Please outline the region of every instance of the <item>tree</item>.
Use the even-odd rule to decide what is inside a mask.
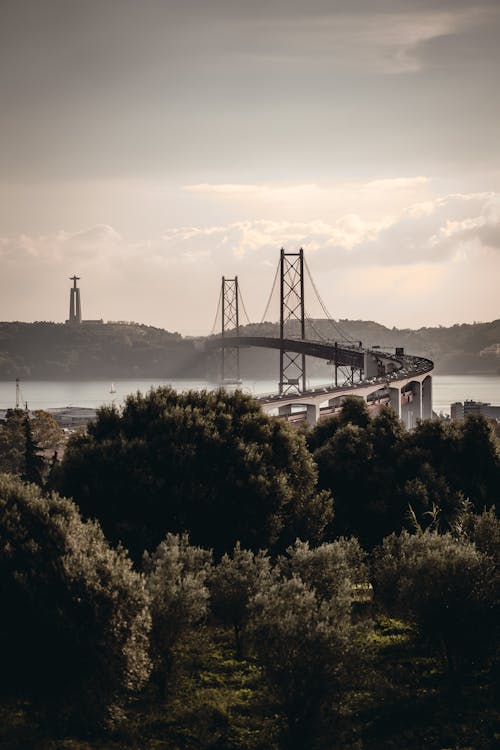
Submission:
[[[24,470],[25,452],[25,432],[24,428],[25,412],[19,409],[9,409],[6,413],[5,420],[0,423],[0,472],[15,474],[22,474]]]
[[[478,550],[495,560],[496,565],[500,567],[500,520],[496,514],[496,510],[494,506],[479,515],[471,514],[465,524],[467,536],[473,541]]]
[[[300,749],[313,746],[315,738],[323,722],[336,713],[341,697],[353,686],[366,653],[359,637],[359,628],[352,625],[346,608],[333,597],[328,600],[321,599],[316,592],[299,578],[294,576],[290,579],[278,581],[258,592],[251,602],[250,635],[255,655],[276,695],[286,717],[288,730],[287,747]]]
[[[370,422],[370,417],[368,409],[364,399],[353,396],[349,396],[344,399],[341,412],[331,417],[323,419],[317,422],[313,429],[309,430],[306,434],[307,443],[310,450],[315,451],[323,445],[334,436],[338,429],[350,424],[366,429]]]
[[[31,422],[34,439],[39,447],[41,451],[56,451],[64,441],[64,434],[62,429],[60,428],[52,414],[44,410],[35,410],[31,416]]]
[[[39,444],[34,440],[30,417],[26,414],[24,420],[24,468],[22,477],[25,481],[41,485],[44,466],[44,462],[39,453],[40,449]]]
[[[434,532],[411,535],[405,531],[398,536],[394,534],[385,539],[381,547],[375,552],[374,583],[376,597],[389,611],[413,622],[418,631],[441,655],[450,673],[482,663],[497,647],[499,631],[500,597],[500,579],[494,560],[481,552],[469,541]]]
[[[211,552],[195,546],[190,546],[187,534],[181,535],[168,534],[152,555],[144,554],[144,567],[147,577],[147,590],[149,594],[152,621],[151,644],[154,670],[161,683],[163,696],[167,694],[169,680],[176,656],[183,645],[187,643],[194,628],[204,621],[208,610],[209,592],[205,583],[211,567]]]
[[[369,579],[366,554],[361,548],[358,541],[354,538],[348,539],[342,538],[333,542],[325,543],[312,549],[307,542],[296,540],[295,544],[287,549],[287,556],[280,559],[280,568],[287,577],[297,577],[314,590],[320,601],[327,601],[334,600],[337,608],[342,607],[345,611],[345,616],[349,615],[357,594],[357,587],[367,584]]]
[[[326,443],[313,454],[318,466],[320,483],[323,488],[331,491],[335,499],[335,530],[339,535],[358,535],[363,543],[367,543],[372,531],[373,521],[366,509],[370,500],[369,485],[372,457],[372,444],[368,438],[366,430],[358,426],[349,424],[338,429]]]
[[[254,552],[250,550],[242,550],[238,541],[231,556],[226,553],[212,571],[209,580],[212,612],[226,625],[233,628],[237,658],[243,658],[245,651],[245,631],[249,616],[249,602],[264,586],[269,585],[273,579],[273,573],[269,556],[265,551]]]
[[[148,601],[142,576],[134,572],[124,550],[111,550],[96,522],[82,522],[74,503],[55,494],[44,498],[37,486],[23,484],[18,478],[0,475],[0,596],[2,603],[0,626],[1,692],[5,695],[29,700],[52,716],[70,719],[85,726],[121,718],[121,708],[129,694],[143,685],[149,674],[148,639],[150,624]]]
[[[13,474],[18,474],[28,481],[33,481],[41,485],[45,471],[45,462],[41,453],[47,450],[55,450],[60,444],[64,435],[52,416],[47,412],[40,410],[31,413],[18,409],[7,410],[5,421],[0,422],[0,471]]]
[[[298,535],[318,541],[332,516],[332,502],[328,493],[317,493],[317,469],[303,439],[287,425],[265,415],[256,401],[240,392],[229,395],[226,391],[177,393],[169,388],[160,388],[128,398],[122,413],[110,408],[102,409],[87,434],[70,441],[62,463],[60,489],[73,497],[85,515],[99,518],[110,540],[123,542],[137,561],[145,550],[153,550],[167,533],[188,532],[194,544],[212,548],[217,556],[233,548],[237,540],[246,548],[284,548]]]
[[[478,415],[469,415],[460,426],[461,438],[460,454],[458,466],[460,481],[460,487],[463,491],[465,496],[471,501],[476,512],[480,512],[485,508],[500,504],[500,457],[492,426],[484,416]]]

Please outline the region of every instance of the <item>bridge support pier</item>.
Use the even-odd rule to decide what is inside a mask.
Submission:
[[[422,419],[428,419],[432,418],[432,376],[428,375],[422,382],[421,386],[422,392],[421,396],[422,400]]]
[[[390,400],[389,405],[392,410],[396,413],[399,419],[401,419],[401,389],[397,387],[389,387],[389,394]]]
[[[417,420],[422,418],[421,389],[421,383],[418,381],[412,381],[401,394],[401,419],[409,430],[416,428]]]
[[[310,425],[315,425],[318,421],[320,417],[320,409],[319,405],[315,404],[306,404],[306,423]]]

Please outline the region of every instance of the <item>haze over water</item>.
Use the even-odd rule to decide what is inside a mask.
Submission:
[[[173,380],[132,379],[128,380],[116,380],[114,384],[116,392],[110,394],[111,382],[99,380],[85,381],[26,381],[21,383],[21,398],[23,405],[27,402],[30,409],[47,409],[68,406],[76,406],[96,408],[104,404],[122,404],[126,395],[140,391],[145,394],[151,387],[162,385],[170,385],[178,390],[199,389],[213,389],[217,384],[202,380]],[[500,406],[500,376],[460,375],[439,375],[433,377],[433,408],[435,412],[449,414],[451,403],[468,399],[486,402]],[[277,392],[277,382],[272,380],[249,380],[242,383],[242,390],[255,395]],[[9,408],[15,406],[15,382],[0,382],[0,408]],[[310,379],[311,386],[325,384],[325,379]]]

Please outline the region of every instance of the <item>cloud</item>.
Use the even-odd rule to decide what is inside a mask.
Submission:
[[[280,246],[292,252],[304,246],[309,267],[329,309],[359,317],[363,308],[367,317],[408,324],[398,316],[405,299],[414,298],[414,310],[430,310],[449,299],[449,281],[452,277],[456,289],[467,290],[467,305],[474,319],[489,317],[482,310],[487,302],[492,308],[493,300],[485,300],[480,287],[468,289],[470,274],[487,288],[500,269],[500,193],[453,194],[405,207],[395,218],[368,219],[350,212],[333,221],[242,220],[219,225],[174,227],[155,238],[132,242],[108,225],[95,225],[74,233],[61,231],[49,236],[22,236],[0,239],[2,318],[62,319],[66,312],[67,278],[76,272],[81,278],[86,316],[140,320],[183,331],[203,331],[216,300],[221,275],[239,275],[247,305],[254,319],[259,319],[277,263]],[[29,295],[20,297],[18,290],[23,286],[31,290]],[[377,307],[370,316],[366,311],[369,303]]]
[[[269,218],[273,220],[279,218],[289,221],[315,221],[319,217],[340,218],[346,214],[352,214],[355,205],[356,212],[370,219],[380,220],[382,215],[386,219],[404,209],[410,204],[420,203],[431,196],[431,178],[422,175],[391,178],[382,178],[366,181],[354,181],[287,183],[201,183],[185,185],[182,192],[204,198],[219,207],[237,210],[241,217],[254,219]]]
[[[270,19],[263,20],[257,27],[257,39],[262,40],[254,55],[260,53],[270,60],[290,61],[300,59],[307,63],[316,62],[335,64],[336,69],[374,74],[404,74],[418,72],[425,64],[424,50],[427,43],[460,34],[483,24],[495,15],[495,10],[483,7],[456,9],[426,9],[419,12],[402,9],[398,13],[367,6],[360,12],[340,12],[336,9],[310,12],[301,17]]]

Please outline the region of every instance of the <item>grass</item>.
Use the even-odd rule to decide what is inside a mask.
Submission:
[[[152,686],[130,705],[126,724],[115,732],[93,737],[57,736],[36,723],[31,707],[25,703],[0,705],[0,750],[279,750],[283,727],[283,720],[257,666],[249,660],[238,661],[235,657],[230,634],[220,630],[210,632],[210,640],[199,641],[194,648],[184,654],[183,663],[173,674],[171,696],[167,702],[160,702]],[[463,680],[459,685],[451,683],[438,660],[428,653],[409,626],[396,620],[378,618],[371,637],[374,654],[373,666],[367,673],[363,688],[346,696],[338,716],[334,717],[316,745],[326,750],[498,750],[500,746],[500,708],[497,701],[498,683],[493,672],[485,671]]]

